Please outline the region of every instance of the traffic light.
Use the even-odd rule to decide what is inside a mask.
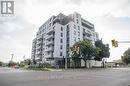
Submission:
[[[113,40],[111,40],[113,48],[114,47],[118,47],[118,40],[117,42],[114,38]]]
[[[111,40],[113,48],[114,46],[115,48],[115,40],[113,40],[115,39]]]
[[[79,55],[80,48],[81,47],[77,47],[76,51]]]
[[[70,48],[72,52],[77,52],[75,53],[79,54],[80,48],[81,47],[75,46]]]
[[[115,41],[115,47],[118,47],[118,41]]]

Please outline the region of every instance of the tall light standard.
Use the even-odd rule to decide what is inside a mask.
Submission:
[[[68,59],[71,59],[69,57],[70,53],[68,52],[65,58],[65,69],[69,68],[67,67],[69,62],[68,63]],[[64,56],[63,57],[64,59]]]
[[[66,55],[65,60],[65,69],[67,69],[67,59],[68,55]]]
[[[14,54],[12,52],[11,55],[11,61],[13,61]]]
[[[23,60],[25,60],[25,54],[23,57]]]

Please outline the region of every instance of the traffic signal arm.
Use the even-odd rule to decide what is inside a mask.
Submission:
[[[111,39],[112,45],[112,47],[118,47],[118,40],[117,42],[114,38],[112,41]]]

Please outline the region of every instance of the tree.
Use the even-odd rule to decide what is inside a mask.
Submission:
[[[2,60],[1,62],[0,60],[0,66],[4,65],[3,64]]]
[[[109,45],[107,44],[103,44],[102,40],[98,40],[95,42],[95,46],[99,49],[99,55],[98,53],[95,57],[95,60],[100,61],[102,61],[102,58],[108,58],[110,55],[109,49]]]
[[[94,47],[94,46],[91,41],[87,40],[82,40],[84,41],[80,41],[74,44],[73,47],[75,46],[79,46],[80,48],[80,55],[79,56],[83,58],[81,59],[83,59],[85,63],[85,67],[87,67],[87,59],[88,61],[92,59],[92,57],[94,57],[97,53],[98,55],[98,49]],[[89,66],[90,68],[90,65]]]
[[[31,59],[26,59],[23,61],[25,65],[31,65]]]
[[[17,63],[13,61],[10,61],[8,64],[9,67],[15,67],[13,66],[17,65]]]
[[[130,48],[124,52],[122,58],[121,56],[122,61],[128,65],[129,63],[130,65]]]
[[[102,40],[98,40],[95,42],[95,46],[99,49],[99,54],[96,55],[94,59],[98,61],[102,61],[102,59],[105,58],[109,58],[110,54],[109,49],[109,45],[107,44],[103,44]],[[102,62],[103,64],[103,68],[104,66],[104,59],[103,62]]]
[[[72,54],[72,56],[71,56],[74,63],[74,67],[79,67],[80,66],[79,63],[79,58],[80,54],[79,54],[75,51],[73,51]]]

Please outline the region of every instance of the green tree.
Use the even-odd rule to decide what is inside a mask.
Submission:
[[[74,64],[72,65],[75,67],[80,67],[80,61],[79,63],[80,59],[79,58],[80,54],[79,54],[75,51],[73,51],[72,56],[71,56]]]
[[[100,61],[102,61],[102,58],[109,58],[110,54],[109,49],[109,45],[107,44],[103,44],[102,40],[98,40],[95,42],[95,46],[99,49],[99,53],[95,56],[95,60]]]
[[[24,61],[20,61],[19,67],[20,66],[21,67],[25,67]]]
[[[13,61],[10,61],[8,64],[9,67],[13,67],[13,66],[17,65],[17,63]]]
[[[98,40],[95,42],[95,46],[99,49],[99,54],[96,55],[94,59],[98,61],[102,61],[103,58],[109,58],[110,54],[109,49],[109,45],[107,44],[103,44],[102,40]],[[105,63],[103,60],[102,64],[103,62],[103,66],[104,68],[104,63]]]
[[[80,55],[79,56],[83,58],[81,59],[83,59],[85,63],[85,67],[89,67],[87,65],[87,60],[88,62],[93,58],[91,57],[94,57],[97,53],[98,55],[98,49],[94,47],[94,46],[91,41],[87,40],[82,40],[84,41],[80,41],[76,43],[75,43],[73,47],[75,46],[79,46],[80,48]],[[89,63],[89,64],[90,64],[91,63]],[[89,66],[90,68],[90,65]]]
[[[23,61],[25,65],[31,65],[31,59],[26,59]]]
[[[128,65],[129,63],[130,65],[130,48],[124,52],[122,58],[121,56],[122,61]]]
[[[0,62],[0,66],[2,66],[3,62],[1,60]]]

